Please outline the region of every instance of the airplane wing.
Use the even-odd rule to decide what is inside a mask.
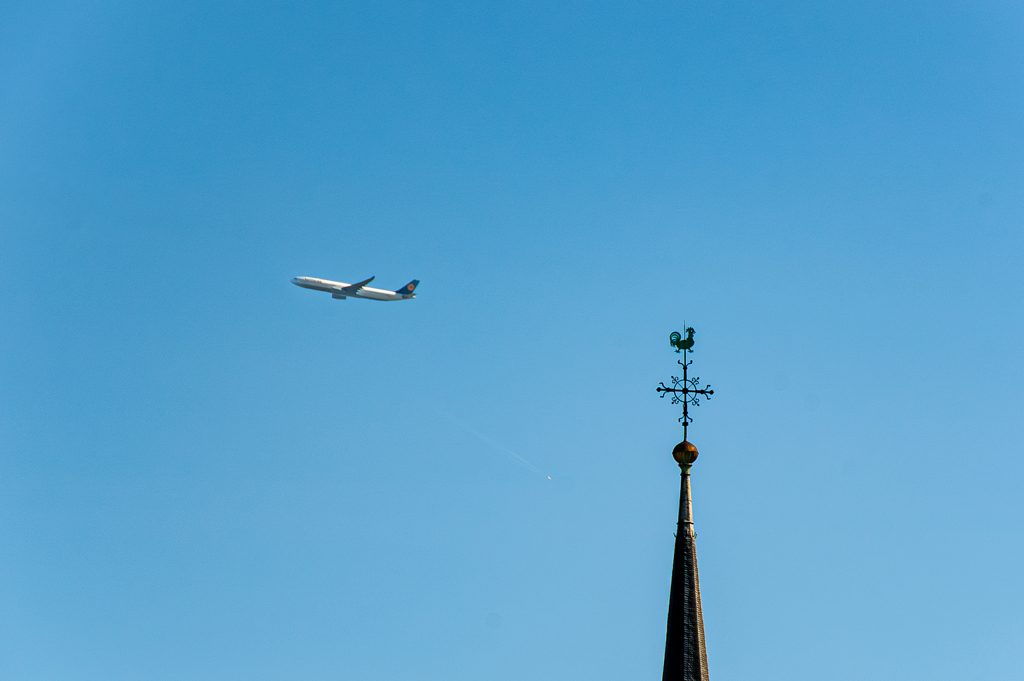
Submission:
[[[375,278],[375,275],[365,280],[342,288],[341,290],[348,295],[355,295],[363,288]]]

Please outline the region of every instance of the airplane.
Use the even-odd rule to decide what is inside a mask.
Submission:
[[[310,277],[297,277],[292,279],[291,283],[304,288],[332,293],[332,298],[343,300],[349,297],[386,301],[412,299],[416,297],[414,291],[420,280],[413,280],[396,291],[391,291],[374,288],[367,286],[375,277],[353,284]]]

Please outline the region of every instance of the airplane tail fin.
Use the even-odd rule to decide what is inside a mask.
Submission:
[[[419,280],[413,280],[395,292],[396,294],[403,295],[411,295],[420,282]]]

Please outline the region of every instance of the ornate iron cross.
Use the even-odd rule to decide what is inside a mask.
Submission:
[[[670,344],[677,348],[676,353],[682,351],[684,358],[676,362],[683,367],[683,377],[671,376],[672,387],[666,386],[663,381],[657,389],[662,399],[671,392],[673,404],[682,404],[682,416],[678,419],[684,429],[684,441],[687,441],[687,427],[692,421],[688,414],[688,405],[699,406],[701,396],[709,400],[714,393],[710,385],[700,388],[700,377],[688,378],[688,366],[693,362],[686,359],[686,352],[692,353],[693,338],[694,330],[690,327],[686,327],[687,337],[685,341],[677,331],[670,336]]]

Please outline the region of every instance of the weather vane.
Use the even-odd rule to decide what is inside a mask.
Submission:
[[[685,339],[679,332],[673,332],[670,336],[670,345],[675,348],[676,353],[682,352],[684,358],[676,362],[683,367],[682,377],[671,376],[671,388],[662,381],[656,389],[662,398],[667,394],[672,393],[672,404],[682,404],[682,416],[678,419],[684,429],[684,441],[687,441],[687,427],[692,421],[688,414],[688,405],[699,406],[701,396],[709,400],[714,393],[710,385],[700,388],[700,377],[688,378],[688,366],[693,362],[686,359],[686,353],[693,353],[694,337],[694,328],[684,326],[686,335]]]

